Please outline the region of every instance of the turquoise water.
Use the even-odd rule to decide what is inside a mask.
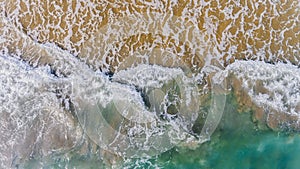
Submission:
[[[299,168],[300,164],[300,140],[298,136],[277,135],[276,133],[267,133],[253,132],[244,134],[235,132],[230,133],[226,132],[219,136],[219,138],[213,138],[212,141],[203,145],[199,148],[195,150],[190,150],[183,153],[174,150],[163,154],[160,158],[161,167],[166,168],[215,168],[219,169],[230,168],[251,168],[255,169],[264,168]]]
[[[166,153],[160,157],[160,162],[165,164],[160,165],[164,168],[218,168],[222,169],[227,168],[251,168],[255,169],[264,168],[299,168],[300,164],[300,141],[299,136],[292,136],[269,132],[260,132],[248,130],[246,133],[231,131],[227,131],[217,136],[214,136],[211,141],[194,150],[190,150],[183,153],[174,150]]]
[[[223,118],[216,132],[212,136],[211,141],[207,142],[203,144],[195,150],[190,150],[179,148],[175,148],[161,155],[157,159],[150,161],[160,168],[196,169],[200,168],[229,169],[243,168],[244,169],[286,169],[300,168],[300,136],[292,133],[276,132],[268,130],[261,131],[257,129],[256,125],[251,120],[251,112],[238,113],[236,110],[237,107],[234,99],[231,95],[228,99]],[[144,162],[139,168],[155,168]],[[129,168],[135,168],[135,164],[129,166]]]

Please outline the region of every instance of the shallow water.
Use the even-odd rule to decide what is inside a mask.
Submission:
[[[244,112],[240,115],[237,111],[233,100],[229,98],[227,104],[223,118],[217,131],[213,135],[209,142],[205,143],[195,150],[180,150],[176,151],[174,150],[168,153],[162,155],[159,159],[163,168],[230,168],[297,168],[300,164],[299,159],[300,155],[299,151],[300,147],[300,136],[297,134],[290,134],[282,132],[273,132],[269,130],[263,131],[258,130],[257,125],[251,122],[251,112]]]
[[[110,77],[101,72],[95,71],[82,62],[76,59],[59,49],[49,46],[49,48],[61,56],[71,73],[66,77],[59,77],[54,74],[50,66],[41,66],[34,68],[25,62],[8,56],[0,56],[1,63],[0,70],[2,74],[1,88],[2,116],[1,141],[10,143],[1,156],[10,157],[4,153],[15,153],[11,166],[23,168],[100,168],[112,167],[121,168],[280,168],[296,168],[299,164],[300,139],[297,122],[285,118],[279,119],[285,125],[282,131],[272,131],[268,122],[260,121],[254,122],[255,111],[249,107],[248,111],[238,111],[240,103],[236,95],[236,85],[229,90],[223,90],[230,86],[222,86],[224,80],[233,74],[241,78],[244,88],[257,105],[284,112],[279,113],[298,116],[299,87],[299,69],[295,66],[281,63],[274,65],[256,61],[241,61],[230,65],[223,71],[218,72],[211,80],[217,87],[210,89],[215,93],[209,97],[213,101],[207,104],[203,99],[195,99],[205,92],[198,91],[198,77],[188,77],[182,69],[170,68],[154,65],[142,65],[119,72]],[[161,118],[164,108],[168,108],[169,103],[179,104],[179,118],[172,115],[173,109]],[[255,85],[257,80],[262,80],[265,90],[263,98]],[[279,99],[281,95],[292,100],[276,99],[268,91],[274,92]],[[106,147],[113,137],[117,144]],[[117,159],[114,154],[125,153],[121,159]],[[58,132],[65,138],[56,139]],[[25,138],[30,134],[34,135],[32,140]],[[132,105],[129,112],[125,111],[128,105]],[[147,151],[147,146],[153,146],[153,150]],[[180,102],[173,102],[178,95]],[[106,161],[113,158],[113,165]],[[22,142],[13,141],[24,137]],[[151,127],[139,125],[149,123]],[[165,102],[160,110],[160,102]],[[123,149],[113,149],[121,145]],[[159,132],[172,134],[160,135]],[[135,132],[133,136],[126,133]],[[25,145],[29,145],[27,149],[23,149]],[[143,139],[149,139],[147,144]],[[232,82],[228,79],[227,85]],[[9,131],[15,135],[9,135]],[[138,154],[142,158],[136,158]],[[124,123],[123,119],[129,120]],[[213,114],[218,117],[209,116]]]
[[[155,157],[150,158],[132,159],[128,160],[119,167],[126,168],[177,168],[179,169],[192,168],[196,169],[201,168],[214,168],[218,169],[229,168],[249,168],[253,169],[264,168],[283,168],[296,169],[300,164],[299,157],[300,159],[300,135],[291,133],[281,132],[274,132],[270,130],[266,130],[262,131],[258,129],[256,124],[251,121],[252,112],[244,112],[240,115],[237,111],[236,99],[231,95],[227,100],[225,111],[225,113],[217,130],[212,136],[210,141],[202,144],[197,148],[191,149],[184,147],[175,147],[172,149]],[[105,168],[105,166],[101,160],[93,155],[79,156],[75,154],[70,159],[58,158],[49,160],[42,165],[45,168]],[[40,162],[33,160],[21,167],[26,168],[36,168],[40,166]]]
[[[246,130],[247,136],[244,132],[238,133],[235,132],[231,133],[225,133],[221,134],[219,140],[212,139],[210,143],[205,143],[195,150],[186,150],[176,151],[176,149],[171,150],[154,159],[131,160],[121,167],[128,168],[183,168],[181,169],[190,168],[215,168],[219,169],[226,168],[251,168],[255,169],[262,168],[286,168],[297,169],[300,164],[299,160],[300,156],[299,152],[300,148],[300,140],[299,135],[295,136],[288,136],[284,134],[279,134],[271,132],[261,132]],[[76,156],[67,161],[62,160],[51,161],[42,165],[45,168],[105,168],[105,166],[98,158],[88,157],[76,157]],[[32,161],[22,166],[26,168],[37,168],[41,166],[34,163],[36,162]]]

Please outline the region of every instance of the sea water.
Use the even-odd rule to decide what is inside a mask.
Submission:
[[[238,112],[238,103],[236,98],[232,92],[227,94],[224,112],[216,130],[211,136],[209,140],[194,147],[177,145],[165,152],[150,157],[132,158],[125,158],[125,160],[117,165],[117,167],[128,168],[298,168],[300,155],[300,137],[298,133],[277,132],[266,129],[261,130],[252,120],[252,112]],[[24,96],[24,98],[31,98],[33,101],[33,106],[38,110],[42,106],[53,103],[57,104],[56,97],[51,91],[56,88],[55,83],[68,83],[67,79],[63,80],[53,76],[49,67],[32,68],[24,62],[7,57],[1,56],[1,72],[6,75],[6,81],[1,81],[2,86],[1,91],[2,102],[9,107],[1,107],[9,110],[15,115],[17,121],[31,123],[30,118],[34,113],[29,106],[21,117],[16,115],[24,110],[22,105],[5,98],[11,98],[10,92],[16,96]],[[29,168],[104,168],[109,167],[97,153],[89,153],[82,155],[75,149],[69,152],[58,154],[54,154],[37,158],[34,156],[20,163],[14,167]],[[16,132],[23,130],[22,125],[16,124]],[[103,82],[110,84],[111,82],[103,76]],[[46,92],[42,89],[46,83],[48,86]],[[19,97],[15,97],[15,101],[22,101]],[[166,68],[158,67],[154,69],[163,70]],[[13,139],[8,142],[15,142]],[[150,68],[145,65],[144,68]],[[44,94],[47,94],[40,100]],[[167,72],[171,70],[167,68]],[[25,120],[23,116],[27,116]],[[97,76],[102,76],[96,73]],[[90,69],[86,67],[83,69]],[[89,72],[93,71],[84,70]],[[52,108],[59,109],[57,107]]]
[[[201,145],[195,149],[187,149],[180,147],[176,147],[166,152],[152,158],[132,159],[128,160],[126,163],[118,167],[125,168],[138,168],[136,169],[149,168],[184,169],[189,168],[193,169],[206,168],[222,169],[226,168],[247,168],[251,169],[268,168],[282,168],[297,169],[300,164],[300,134],[281,132],[274,132],[270,130],[261,131],[257,129],[257,127],[251,120],[251,112],[246,112],[238,113],[236,102],[234,96],[230,96],[227,101],[225,112],[217,131],[212,135],[211,140]],[[75,153],[69,160],[63,159],[49,160],[49,163],[42,164],[44,168],[105,168],[105,166],[99,158],[93,155],[83,156],[77,156]],[[25,168],[35,168],[35,165],[39,166],[37,161],[32,160],[32,161],[25,165]]]
[[[175,148],[162,154],[156,158],[151,160],[137,160],[133,163],[128,164],[127,168],[181,168],[179,169],[191,168],[195,169],[202,168],[212,168],[216,169],[233,168],[247,168],[251,169],[268,168],[298,168],[300,164],[299,160],[300,156],[300,138],[299,134],[282,132],[274,132],[270,130],[260,131],[257,127],[251,120],[251,112],[247,112],[237,113],[237,104],[234,96],[228,96],[225,111],[221,122],[216,132],[212,135],[211,140],[201,145],[196,150]],[[139,163],[139,167],[135,166]]]

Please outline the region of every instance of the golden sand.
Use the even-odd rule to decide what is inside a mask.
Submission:
[[[205,35],[206,39],[214,49],[212,49],[220,55],[217,59],[223,66],[231,63],[236,59],[253,59],[264,60],[269,62],[288,61],[298,65],[300,57],[299,49],[300,45],[300,9],[298,0],[289,0],[267,1],[259,2],[255,0],[244,0],[237,2],[232,0],[228,1],[186,1],[180,0],[175,3],[171,1],[165,1],[161,2],[148,0],[144,1],[134,1],[124,0],[120,1],[108,0],[110,1],[96,0],[83,1],[77,0],[54,1],[20,0],[16,1],[12,0],[2,0],[3,11],[10,22],[23,32],[24,32],[34,41],[41,43],[52,42],[80,57],[85,59],[89,54],[97,54],[97,51],[87,51],[84,44],[99,31],[99,29],[111,24],[115,19],[122,18],[133,14],[158,13],[162,14],[166,13],[183,19],[192,22],[196,25],[198,31]],[[115,52],[110,51],[110,55],[106,60],[108,65],[118,66],[130,52],[134,52],[146,44],[155,44],[157,48],[164,50],[168,48],[172,48],[174,52],[179,57],[188,65],[202,67],[206,56],[198,56],[194,59],[190,59],[195,53],[189,51],[194,47],[182,42],[176,43],[172,36],[168,38],[161,34],[156,35],[138,32],[137,34],[127,37],[122,37],[119,42],[111,45],[119,46]],[[159,38],[165,38],[161,43],[154,43]],[[92,56],[100,60],[104,58],[101,56]],[[90,61],[88,57],[88,63],[94,64],[96,60]],[[178,54],[180,50],[183,50],[183,57]],[[96,39],[96,41],[105,41],[105,39]],[[175,35],[181,30],[176,29]],[[10,44],[11,47],[16,44]]]

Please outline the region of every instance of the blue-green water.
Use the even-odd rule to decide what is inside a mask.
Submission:
[[[159,165],[163,168],[240,168],[251,168],[255,169],[264,168],[299,168],[300,164],[300,140],[298,136],[281,136],[274,133],[252,133],[252,136],[248,133],[244,134],[238,133],[233,133],[229,134],[221,134],[218,141],[214,140],[201,146],[201,147],[195,150],[191,150],[181,153],[175,150],[166,153],[159,157]]]
[[[247,169],[287,169],[300,168],[300,136],[294,133],[276,132],[268,130],[259,130],[256,125],[251,119],[251,112],[237,113],[237,104],[233,96],[229,96],[227,99],[227,103],[223,117],[223,118],[216,132],[212,136],[211,141],[207,142],[203,144],[195,150],[188,150],[179,148],[175,148],[161,155],[156,159],[151,161],[160,168],[195,169],[201,168],[214,169],[234,169],[238,168]],[[136,164],[129,165],[129,168],[154,168],[145,162],[141,167],[136,167]]]
[[[195,150],[191,150],[183,152],[173,150],[164,154],[160,157],[161,167],[166,168],[214,168],[218,169],[237,168],[259,169],[262,168],[281,168],[279,169],[288,168],[299,168],[300,164],[300,140],[299,136],[294,136],[282,135],[277,133],[267,132],[258,132],[254,130],[250,131],[245,131],[245,133],[232,131],[227,131],[217,136],[214,136],[211,141],[202,145]]]

